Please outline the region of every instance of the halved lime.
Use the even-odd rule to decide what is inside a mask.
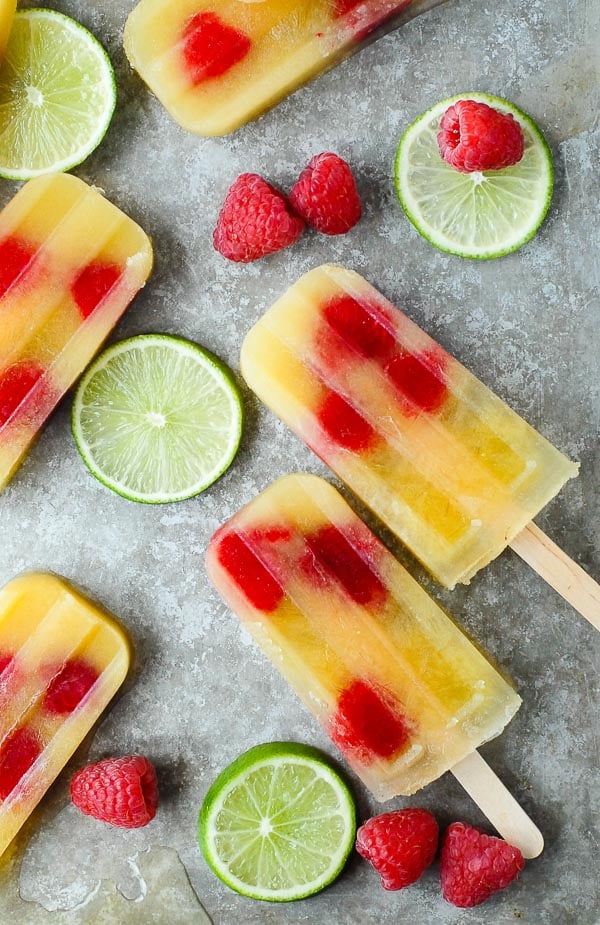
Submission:
[[[462,257],[484,259],[498,257],[515,251],[532,238],[544,219],[550,204],[553,187],[553,169],[550,151],[541,131],[527,115],[506,100],[480,93],[465,93],[442,101],[419,117],[405,132],[398,147],[395,163],[395,181],[398,197],[407,216],[419,233],[439,249]],[[441,117],[449,106],[463,98],[485,103],[504,113],[511,113],[523,129],[525,144],[523,158],[513,166],[496,171],[460,173],[445,162],[440,155],[437,140]]]
[[[0,72],[0,176],[10,179],[25,180],[42,174],[68,170],[80,163],[96,148],[105,135],[116,105],[116,88],[113,68],[104,48],[88,30],[72,19],[53,10],[28,9],[16,13]]]
[[[216,875],[234,891],[255,899],[280,902],[302,899],[323,889],[339,875],[353,846],[356,828],[355,806],[347,785],[320,752],[313,748],[295,743],[279,742],[257,746],[241,755],[219,775],[210,788],[202,805],[199,820],[199,843],[206,860]]]
[[[165,503],[187,499],[205,490],[229,467],[238,449],[242,430],[242,406],[239,391],[228,368],[203,348],[179,337],[158,334],[136,336],[110,346],[92,364],[84,374],[77,389],[72,411],[72,430],[78,449],[91,472],[109,488],[130,500],[148,503]]]

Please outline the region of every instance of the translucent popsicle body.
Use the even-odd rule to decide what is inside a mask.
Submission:
[[[125,49],[131,64],[177,122],[189,131],[202,135],[221,135],[232,131],[272,106],[306,82],[361,47],[380,27],[393,28],[409,6],[424,8],[436,5],[434,0],[257,0],[142,0],[130,15],[125,30]]]
[[[140,227],[94,189],[73,176],[60,174],[38,178],[26,184],[0,214],[0,490],[5,486],[50,412],[91,360],[140,288],[144,285],[152,266],[152,247],[149,239]]]
[[[8,41],[9,36],[16,7],[16,0],[0,0],[0,63],[4,54]]]
[[[307,273],[270,309],[248,334],[242,349],[242,371],[249,385],[348,485],[412,551],[440,582],[449,587],[466,582],[502,550],[578,470],[571,462],[359,275],[338,266],[326,265]]]
[[[442,774],[485,741],[499,734],[520,706],[520,698],[497,671],[357,517],[335,489],[317,476],[293,475],[279,479],[216,532],[209,545],[206,567],[216,588],[348,760],[352,767],[379,800],[414,792]]]
[[[4,851],[105,708],[124,680],[130,663],[130,647],[124,634],[112,619],[62,579],[50,574],[34,573],[18,577],[0,590],[0,856]]]

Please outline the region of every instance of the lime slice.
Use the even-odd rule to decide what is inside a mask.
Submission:
[[[303,745],[283,742],[260,745],[244,753],[219,775],[210,788],[201,808],[199,820],[199,843],[207,862],[217,876],[234,891],[255,899],[282,902],[302,899],[323,889],[339,875],[354,844],[356,825],[354,802],[347,786],[318,750]]]
[[[115,109],[116,91],[114,72],[105,50],[90,32],[74,20],[53,10],[28,9],[16,12],[4,58],[0,67],[0,176],[10,179],[25,180],[42,174],[68,170],[80,163],[95,149],[104,137]]]
[[[219,360],[197,345],[178,337],[156,334],[137,336],[112,345],[101,354],[85,372],[77,389],[72,411],[72,430],[79,451],[92,474],[112,490],[132,501],[162,503],[184,500],[205,490],[229,467],[238,449],[242,428],[242,407],[239,392],[231,373]]]
[[[551,200],[553,185],[553,170],[550,150],[540,130],[527,115],[505,100],[481,93],[464,93],[441,102],[420,116],[405,132],[398,147],[395,164],[395,181],[398,197],[407,216],[419,233],[439,249],[462,257],[484,259],[498,257],[515,251],[532,238],[546,216]],[[523,130],[525,143],[524,154],[520,162],[505,169],[462,174],[449,165],[440,156],[437,140],[441,117],[449,106],[462,98],[482,102],[504,113],[511,113]]]

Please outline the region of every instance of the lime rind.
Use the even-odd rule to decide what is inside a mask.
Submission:
[[[442,101],[424,113],[408,127],[401,139],[395,159],[395,181],[397,194],[405,213],[418,232],[437,248],[448,253],[471,259],[488,259],[504,256],[517,250],[534,236],[547,214],[553,193],[553,168],[550,150],[542,133],[530,117],[508,101],[484,93],[463,93]],[[526,140],[523,159],[517,164],[501,170],[462,174],[444,162],[439,152],[437,137],[441,116],[450,105],[461,99],[470,99],[487,104],[503,112],[512,114],[521,126]]]
[[[185,500],[203,492],[228,469],[238,450],[242,435],[243,409],[239,390],[231,372],[219,359],[198,345],[179,337],[163,334],[139,335],[117,343],[106,349],[87,369],[79,383],[72,408],[71,425],[76,445],[89,471],[104,485],[128,500],[150,504],[161,504]]]
[[[329,761],[316,749],[296,743],[278,742],[258,746],[241,755],[219,775],[210,788],[201,807],[198,832],[200,847],[207,862],[218,878],[234,891],[250,898],[273,902],[289,902],[305,898],[322,890],[339,876],[353,847],[356,829],[356,813],[353,799],[348,787]]]
[[[16,12],[3,61],[0,65],[0,176],[13,180],[28,180],[47,173],[67,171],[81,163],[96,149],[106,134],[116,106],[116,81],[110,58],[101,43],[81,24],[60,12],[39,8],[32,8]]]

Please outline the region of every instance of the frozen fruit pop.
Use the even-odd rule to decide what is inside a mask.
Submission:
[[[480,744],[498,735],[519,708],[521,699],[509,684],[367,528],[332,486],[314,475],[292,475],[279,479],[218,530],[209,544],[206,568],[219,593],[286,679],[378,800],[412,794],[470,756]]]
[[[0,0],[0,63],[2,59],[7,45],[16,7],[16,0]]]
[[[442,584],[449,588],[468,580],[513,541],[569,478],[577,475],[577,465],[571,462],[359,275],[336,265],[324,265],[304,275],[257,323],[245,339],[241,355],[242,371],[249,385],[348,485],[411,550]],[[583,580],[597,586],[579,569]]]
[[[0,591],[0,855],[4,852],[18,831],[99,717],[124,680],[130,663],[130,647],[124,633],[106,613],[59,577],[50,574],[34,573],[17,577]]]
[[[303,84],[360,48],[367,41],[441,2],[437,0],[257,0],[142,0],[129,16],[124,35],[125,49],[131,64],[177,122],[189,131],[202,135],[221,135],[232,131],[271,107]]]
[[[59,174],[35,179],[26,184],[0,213],[0,459],[0,490],[5,486],[51,411],[90,361],[139,290],[144,286],[152,267],[152,243],[141,228],[97,191],[72,175]]]

